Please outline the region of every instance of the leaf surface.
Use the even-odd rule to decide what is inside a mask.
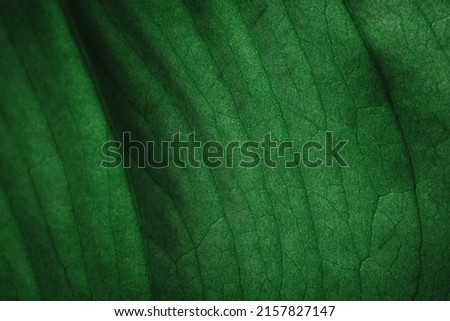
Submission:
[[[450,7],[445,0],[431,1],[218,1],[35,1],[0,1],[0,87],[3,93],[0,105],[1,156],[0,161],[0,297],[7,299],[107,299],[210,300],[233,299],[258,300],[448,300],[450,289],[449,144],[450,68]],[[131,132],[133,139],[145,142],[169,140],[175,133],[194,133],[200,141],[260,140],[269,131],[277,141],[323,141],[326,131],[333,131],[335,138],[349,140],[344,152],[349,167],[287,168],[162,168],[101,169],[101,144],[113,138],[120,140],[124,131]]]

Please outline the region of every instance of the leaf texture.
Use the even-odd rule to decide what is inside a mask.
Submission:
[[[450,112],[450,6],[448,1],[385,0],[253,1],[144,1],[57,1],[1,0],[0,5],[0,87],[2,91],[0,106],[1,157],[0,162],[0,295],[1,299],[191,300],[448,300],[450,292],[450,181]],[[292,168],[174,168],[101,169],[101,145],[109,139],[119,139],[126,130],[138,141],[161,141],[170,139],[174,133],[194,133],[202,141],[260,140],[268,131],[279,141],[321,140],[331,130],[337,138],[349,140],[344,153],[350,167]]]

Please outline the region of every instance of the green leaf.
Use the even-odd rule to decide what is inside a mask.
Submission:
[[[220,299],[271,300],[450,300],[450,152],[450,58],[450,6],[447,1],[386,0],[252,1],[55,1],[0,0],[0,86],[2,93],[0,108],[0,299],[186,300]],[[349,140],[343,152],[350,167],[289,168],[175,168],[101,168],[101,145],[108,140],[121,138],[124,131],[131,132],[134,139],[144,142],[169,140],[175,133],[194,133],[200,141],[260,140],[269,131],[277,141],[322,141],[328,130],[338,139]]]

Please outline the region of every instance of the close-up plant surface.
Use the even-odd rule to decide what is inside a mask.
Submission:
[[[450,296],[450,4],[449,0],[253,0],[183,0],[72,1],[68,0],[0,0],[0,300],[449,300]],[[176,133],[194,133],[202,141],[258,140],[269,131],[277,141],[322,140],[328,130],[338,139],[349,140],[342,152],[349,166],[302,167],[202,168],[102,167],[102,144],[130,132],[135,140],[162,142]]]

